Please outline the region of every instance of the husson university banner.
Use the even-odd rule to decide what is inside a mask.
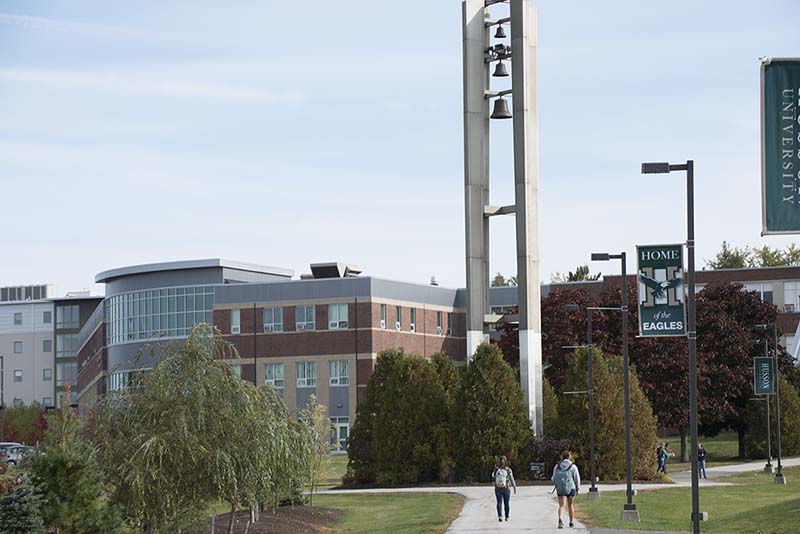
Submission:
[[[639,324],[640,336],[648,337],[667,336],[686,336],[684,287],[683,278],[683,244],[667,245],[637,246],[637,271]]]
[[[798,114],[800,107],[800,58],[774,58],[762,61],[761,70],[762,192],[762,235],[773,234],[800,234],[800,124]]]

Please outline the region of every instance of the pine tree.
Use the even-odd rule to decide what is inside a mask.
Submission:
[[[26,472],[4,463],[0,463],[0,532],[4,534],[42,534],[46,533],[41,514],[42,506],[42,499]]]
[[[40,490],[47,504],[42,508],[42,516],[48,528],[57,529],[63,534],[103,534],[119,532],[122,527],[121,515],[118,509],[107,501],[106,488],[96,458],[95,448],[84,440],[80,434],[80,423],[78,418],[62,400],[61,407],[52,418],[40,454],[33,456],[29,462],[33,481]]]
[[[505,362],[498,346],[483,343],[479,346],[463,377],[455,405],[454,428],[458,450],[456,456],[456,471],[460,479],[473,480],[486,480],[499,456],[506,455],[519,474],[527,470],[517,463],[526,452],[533,438],[522,391],[512,368]]]

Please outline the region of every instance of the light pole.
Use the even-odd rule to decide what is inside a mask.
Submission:
[[[687,160],[686,164],[654,163],[642,163],[641,174],[661,174],[673,171],[686,171],[687,183],[687,222],[688,292],[688,304],[687,308],[688,322],[687,336],[688,340],[689,372],[690,428],[690,437],[692,445],[691,454],[691,489],[692,511],[691,517],[693,534],[700,534],[700,520],[707,520],[707,514],[699,511],[698,421],[697,406],[697,375],[695,285],[695,251],[694,228],[694,185],[693,160]]]
[[[587,333],[588,377],[589,422],[590,446],[589,457],[590,455],[590,488],[587,497],[590,500],[599,500],[600,496],[596,483],[595,450],[594,404],[593,391],[593,381],[592,320],[592,312],[609,310],[620,311],[622,308],[610,307],[592,307],[582,306],[575,304],[568,304],[565,308],[569,311],[578,311],[584,308],[587,312]]]
[[[626,463],[626,491],[627,499],[621,514],[621,520],[640,521],[640,515],[633,501],[634,492],[632,486],[631,443],[630,399],[629,378],[628,322],[627,289],[626,256],[625,251],[619,254],[599,253],[592,253],[591,257],[592,261],[608,261],[612,259],[619,259],[621,263],[621,305],[622,325],[624,397],[625,433]]]
[[[768,339],[767,335],[771,326],[774,340],[774,357],[776,410],[777,470],[775,477],[774,482],[778,484],[785,484],[786,481],[782,471],[781,428],[780,393],[779,387],[780,375],[778,364],[778,344],[777,323],[755,325],[754,330],[765,333],[764,341],[765,345],[765,356],[769,358]],[[769,427],[769,395],[766,396],[767,406],[767,427],[768,463],[764,470],[766,472],[773,473],[770,461],[771,457],[771,448],[770,443],[771,437]]]

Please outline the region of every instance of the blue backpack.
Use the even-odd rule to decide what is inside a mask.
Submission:
[[[571,468],[574,464],[570,462],[570,465],[564,469],[559,466],[556,471],[555,480],[555,485],[556,491],[559,496],[565,496],[571,494],[576,488],[572,477]]]

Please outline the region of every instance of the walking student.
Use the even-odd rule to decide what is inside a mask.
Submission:
[[[561,453],[561,461],[554,467],[552,479],[555,485],[555,490],[558,497],[558,528],[563,529],[562,514],[565,508],[568,510],[569,520],[569,527],[574,527],[574,499],[580,490],[580,476],[578,468],[574,463],[572,455],[570,451],[566,450]]]
[[[494,482],[495,494],[497,505],[498,522],[503,522],[503,510],[505,513],[505,521],[508,521],[510,504],[511,486],[514,490],[515,495],[517,490],[512,470],[508,465],[508,461],[506,456],[501,456],[495,468],[492,473],[492,478]]]
[[[662,472],[666,473],[665,462],[665,457],[666,456],[662,455],[663,449],[663,443],[659,443],[656,451],[657,457],[657,468],[656,473]]]
[[[698,461],[699,473],[698,477],[702,477],[703,479],[707,479],[706,468],[706,451],[701,442],[698,447]]]

